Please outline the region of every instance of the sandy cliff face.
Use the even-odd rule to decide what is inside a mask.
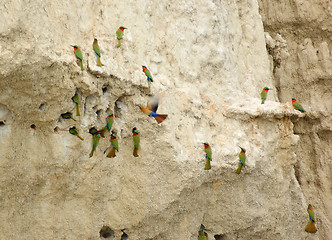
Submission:
[[[331,234],[331,151],[328,147],[332,142],[331,125],[331,24],[328,5],[272,5],[267,1],[226,1],[126,1],[110,3],[91,1],[86,2],[42,1],[26,3],[22,1],[8,1],[0,5],[0,144],[0,231],[4,239],[99,239],[99,231],[105,225],[112,229],[117,240],[121,237],[121,229],[126,228],[130,239],[196,239],[200,225],[204,223],[212,240],[215,234],[221,239],[327,239]],[[118,134],[120,150],[115,159],[105,158],[110,145],[108,132],[100,142],[94,156],[89,158],[93,139],[88,132],[91,127],[102,128],[110,110],[117,114],[113,128]],[[168,118],[160,125],[139,111],[137,104],[145,105],[152,94],[160,97],[159,113],[168,113]],[[312,236],[303,230],[308,220],[306,209],[308,203],[313,204],[317,219],[318,232]],[[76,91],[81,97],[81,114],[77,121],[61,119],[60,114],[74,111],[75,106],[71,99]],[[133,147],[131,129],[136,126],[141,134],[141,147],[138,159],[132,156]],[[238,163],[239,145],[247,149],[247,165],[239,176],[234,173]],[[312,120],[293,110],[290,104],[290,97],[296,97],[314,118]],[[209,142],[213,152],[212,170],[203,170],[205,163],[203,141]],[[98,68],[91,44],[96,36],[99,41],[104,67]],[[81,72],[70,45],[78,44],[83,52],[85,71]],[[127,27],[121,48],[116,48],[115,32],[120,25]],[[155,80],[150,89],[140,65],[148,66]],[[272,87],[265,105],[260,104],[259,93],[264,86]],[[69,134],[68,129],[75,125],[85,141]]]

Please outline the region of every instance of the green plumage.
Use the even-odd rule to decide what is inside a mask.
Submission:
[[[92,150],[90,154],[90,157],[92,157],[94,152],[96,149],[99,143],[100,137],[101,139],[101,134],[99,133],[97,133],[93,135],[93,146]]]
[[[75,50],[74,49],[75,56],[76,54],[77,59],[79,59],[82,72],[84,70],[83,63],[83,57],[82,53],[80,49],[76,44],[75,46],[73,46]]]
[[[237,174],[240,174],[241,172],[242,167],[245,167],[245,163],[246,157],[245,152],[247,151],[243,148],[241,148],[241,151],[238,156],[239,156],[239,158],[240,162],[238,167],[236,171]]]
[[[100,49],[98,44],[98,40],[96,39],[94,39],[93,45],[93,49],[96,54],[97,60],[97,66],[101,66],[100,67],[104,65],[102,64],[100,59],[101,55]]]
[[[108,121],[106,126],[108,131],[110,132],[110,131],[112,127],[112,125],[114,121],[113,113],[111,112],[110,112],[108,117]]]
[[[208,170],[211,169],[211,165],[210,161],[212,161],[212,151],[210,145],[206,142],[202,144],[204,144],[204,145],[206,156],[206,161],[205,165],[204,170]]]
[[[69,133],[76,136],[82,140],[84,140],[78,133],[77,129],[75,128],[77,127],[73,127],[69,129]]]
[[[208,240],[208,235],[204,230],[201,230],[199,231],[198,240]]]
[[[77,93],[72,97],[72,99],[76,105],[76,116],[80,116],[79,105],[80,107],[81,102],[79,97]]]
[[[144,73],[145,73],[148,78],[149,78],[152,83],[153,81],[153,79],[151,74],[149,70],[147,69],[145,69]]]
[[[116,36],[118,40],[118,47],[122,46],[121,45],[121,41],[124,35],[124,34],[123,30],[127,28],[124,28],[126,27],[120,26],[118,30],[116,32]]]
[[[270,89],[266,87],[264,88],[263,89],[261,93],[261,104],[264,104],[267,97],[267,93],[269,92],[266,92]]]
[[[315,220],[313,209],[310,203],[308,206],[307,212],[308,210],[309,218],[309,222],[306,227],[305,230],[307,232],[311,233],[315,233],[317,230],[315,224],[316,221]]]
[[[133,128],[132,133],[133,131],[133,139],[134,145],[133,156],[138,157],[138,151],[140,143],[140,138],[139,131],[135,128],[137,127]]]
[[[299,103],[295,102],[293,104],[294,109],[298,110],[302,112],[306,112],[304,109]]]
[[[119,151],[118,142],[118,141],[115,134],[113,132],[112,137],[113,135],[113,140],[111,137],[111,143],[114,149],[117,149],[115,150]]]

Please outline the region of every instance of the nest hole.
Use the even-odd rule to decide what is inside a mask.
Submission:
[[[32,129],[36,130],[36,126],[37,125],[33,124],[29,127]]]
[[[55,133],[58,133],[59,132],[59,128],[57,127],[55,127],[54,130]]]
[[[225,236],[220,234],[216,235],[214,235],[215,240],[226,240]]]
[[[109,85],[108,86],[104,86],[102,89],[104,95],[105,94],[109,93],[111,89]]]
[[[5,121],[0,121],[0,127],[3,126],[5,126]]]
[[[40,103],[39,110],[43,112],[44,112],[46,108],[46,103],[42,103],[41,105]]]
[[[121,96],[115,101],[114,112],[115,117],[121,118],[121,111],[125,108],[124,97],[125,96]]]
[[[113,238],[115,237],[114,232],[109,226],[105,226],[105,224],[101,229],[99,233],[101,238]]]

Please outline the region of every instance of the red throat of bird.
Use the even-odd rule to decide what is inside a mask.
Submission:
[[[297,101],[294,99],[292,99],[292,103],[295,103]]]
[[[270,90],[268,89],[264,91],[268,92]]]
[[[77,47],[73,47],[75,51],[76,49],[77,51]]]
[[[116,136],[115,138],[112,134],[111,136],[111,140],[117,139],[116,138]]]
[[[143,73],[147,68],[145,67],[143,67],[142,69]]]
[[[137,136],[138,134],[135,132],[133,132],[133,136]]]

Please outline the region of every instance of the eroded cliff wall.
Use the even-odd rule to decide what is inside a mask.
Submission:
[[[113,229],[116,239],[120,239],[121,229],[126,228],[130,239],[196,239],[200,225],[204,224],[210,236],[220,235],[221,239],[326,239],[331,233],[331,155],[331,98],[320,101],[319,92],[331,97],[331,67],[330,40],[331,22],[326,24],[320,42],[315,38],[303,39],[304,33],[292,38],[288,31],[278,32],[285,24],[275,30],[273,20],[281,18],[270,13],[278,8],[265,2],[247,1],[128,1],[119,2],[91,1],[79,1],[68,3],[64,1],[6,1],[1,4],[0,47],[0,172],[1,195],[0,202],[0,231],[4,239],[99,239],[99,231],[105,224]],[[120,151],[114,159],[105,158],[110,145],[108,132],[100,141],[94,157],[89,158],[93,139],[88,132],[91,127],[102,128],[110,110],[117,114],[112,128],[118,133]],[[158,113],[168,113],[168,118],[161,124],[143,114],[136,105],[146,103],[153,94],[160,97]],[[306,209],[308,202],[313,204],[317,218],[318,233],[310,235],[303,230],[308,220]],[[76,91],[80,94],[82,103],[79,121],[61,119],[60,115],[69,111],[75,113],[72,99]],[[132,156],[133,147],[131,129],[136,126],[141,134],[141,147],[138,159]],[[234,173],[238,163],[239,145],[247,149],[247,165],[239,176]],[[205,159],[202,142],[209,141],[213,152],[212,170],[204,170]],[[293,110],[289,101],[294,95],[313,116],[312,120]],[[80,71],[71,45],[79,45],[83,51],[85,71]],[[93,38],[98,38],[104,67],[98,68],[92,46]],[[121,48],[117,48],[115,32],[120,25],[127,27]],[[265,105],[260,104],[259,93],[264,86],[272,87]],[[149,87],[140,65],[148,66],[155,80]],[[329,19],[328,5],[316,8],[323,23]],[[68,128],[76,126],[85,141],[68,134]],[[311,57],[317,47],[320,51],[312,61]]]

